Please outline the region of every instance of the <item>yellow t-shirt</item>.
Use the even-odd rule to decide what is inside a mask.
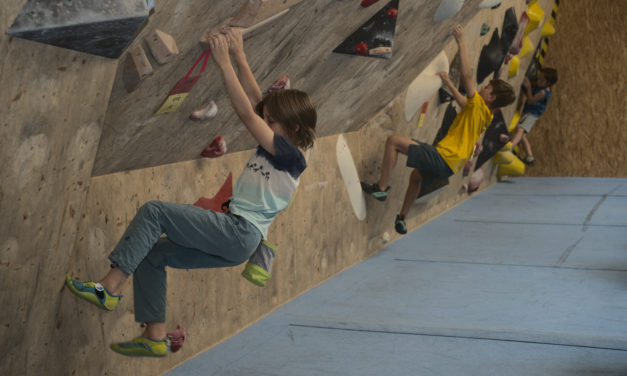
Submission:
[[[482,97],[475,91],[473,98],[467,98],[467,103],[455,118],[447,134],[435,147],[452,171],[456,173],[460,170],[471,155],[476,141],[490,124],[493,117],[492,111],[488,107]]]

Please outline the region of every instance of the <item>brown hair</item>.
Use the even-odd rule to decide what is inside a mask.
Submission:
[[[255,110],[258,115],[263,117],[263,111],[264,107],[273,118],[282,125],[287,134],[289,139],[297,146],[306,149],[312,147],[315,137],[315,128],[317,120],[317,114],[308,94],[302,91],[294,89],[286,89],[273,92],[267,95],[256,105]]]
[[[544,68],[540,69],[540,71],[547,82],[549,86],[555,85],[554,84],[558,81],[557,72],[555,69],[546,67],[548,68]]]
[[[492,94],[496,97],[489,106],[491,108],[495,108],[504,107],[514,102],[516,97],[514,91],[513,87],[508,83],[503,80],[499,79],[492,79],[489,83],[492,89]]]

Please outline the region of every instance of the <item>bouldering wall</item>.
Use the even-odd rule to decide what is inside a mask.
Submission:
[[[624,146],[627,142],[627,108],[625,104],[627,68],[625,64],[627,57],[627,35],[624,31],[624,21],[627,16],[626,3],[607,0],[591,2],[582,1],[561,1],[556,20],[556,33],[550,40],[544,65],[558,69],[559,79],[546,111],[528,135],[536,161],[535,165],[527,170],[527,176],[566,176],[627,177],[627,154]]]
[[[244,42],[249,63],[263,91],[277,78],[288,73],[293,87],[309,92],[318,107],[319,115],[318,136],[325,136],[355,130],[392,100],[409,80],[418,75],[430,60],[441,51],[450,35],[451,25],[471,18],[478,12],[476,0],[469,1],[454,17],[438,23],[432,21],[438,2],[420,0],[400,2],[392,59],[377,59],[334,53],[333,49],[388,2],[381,1],[365,9],[353,1],[334,1],[302,1],[292,6],[289,12],[258,30]],[[211,62],[186,99],[174,113],[154,115],[178,80],[184,77],[202,51],[198,41],[205,31],[217,27],[226,19],[236,14],[244,1],[183,3],[175,0],[158,1],[145,27],[131,45],[143,44],[143,39],[155,27],[173,36],[181,52],[173,61],[164,65],[153,64],[153,74],[142,81],[138,88],[129,94],[124,87],[121,68],[116,76],[93,172],[94,176],[196,159],[206,143],[219,134],[225,138],[231,152],[254,148],[254,140],[240,126],[236,115],[232,112],[218,71]],[[206,104],[210,100],[214,100],[220,109],[216,118],[199,124],[188,119],[192,111]]]
[[[61,304],[59,292],[74,244],[86,194],[116,68],[115,61],[91,55],[9,37],[5,33],[25,2],[20,0],[3,1],[0,16],[0,106],[0,213],[0,286],[3,308],[0,314],[0,374],[7,375],[59,374],[53,364],[60,363],[69,350],[66,345],[69,333],[65,330],[80,317],[61,322],[56,314]]]
[[[384,244],[397,238],[392,224],[402,200],[409,172],[401,157],[392,178],[392,194],[384,204],[365,197],[366,219],[356,217],[337,159],[338,139],[344,138],[360,179],[371,181],[378,176],[385,137],[395,133],[430,142],[435,138],[446,110],[433,93],[420,123],[420,111],[405,119],[405,89],[443,49],[452,62],[457,50],[449,32],[456,23],[465,24],[470,58],[474,67],[491,34],[479,36],[483,22],[500,28],[505,10],[514,5],[518,15],[526,7],[523,0],[506,0],[498,9],[477,11],[478,1],[467,1],[455,16],[436,24],[432,22],[437,3],[401,1],[392,58],[388,60],[329,53],[342,40],[378,10],[376,5],[362,10],[356,2],[326,1],[301,2],[293,7],[295,15],[285,15],[284,24],[270,24],[245,42],[253,70],[264,89],[281,74],[289,73],[294,87],[311,91],[321,115],[317,145],[306,154],[309,166],[291,205],[274,223],[268,239],[279,247],[271,281],[262,289],[241,278],[242,267],[211,270],[169,270],[167,327],[182,323],[190,334],[182,350],[165,359],[131,359],[109,352],[109,343],[134,337],[141,329],[133,319],[132,283],[126,283],[121,304],[115,312],[104,312],[75,298],[62,286],[65,272],[79,278],[98,278],[110,267],[106,257],[140,206],[150,199],[193,204],[200,196],[211,197],[231,171],[235,180],[252,151],[252,141],[230,110],[220,84],[208,84],[219,79],[211,67],[176,113],[151,116],[198,56],[197,41],[207,17],[215,22],[240,8],[226,1],[214,7],[194,2],[158,1],[156,10],[140,37],[154,25],[176,37],[182,64],[153,65],[156,71],[129,95],[124,88],[117,61],[12,38],[3,34],[25,1],[10,1],[0,19],[0,79],[6,90],[0,94],[3,163],[0,184],[0,210],[2,214],[0,264],[4,311],[0,315],[2,373],[24,375],[159,374],[230,336],[282,304],[382,248]],[[468,197],[460,192],[462,177],[458,173],[438,195],[416,203],[406,221],[410,231]],[[199,151],[219,133],[227,139],[230,152],[217,159],[197,159]],[[203,124],[186,121],[191,111],[210,99],[216,100],[221,115]],[[484,189],[496,180],[489,161]],[[99,154],[112,145],[124,146],[126,152]],[[521,74],[509,80],[516,87],[522,79]],[[189,36],[176,29],[176,24],[189,29]],[[510,119],[514,109],[505,108],[504,117]],[[304,35],[312,36],[317,43],[308,44]],[[102,163],[99,174],[94,163]],[[360,17],[346,17],[362,11]]]

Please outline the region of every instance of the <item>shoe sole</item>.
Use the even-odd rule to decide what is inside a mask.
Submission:
[[[162,354],[149,353],[137,354],[129,352],[125,352],[125,350],[119,349],[114,348],[114,345],[111,345],[110,348],[113,351],[119,354],[130,357],[146,357],[163,358],[168,356],[169,352]]]

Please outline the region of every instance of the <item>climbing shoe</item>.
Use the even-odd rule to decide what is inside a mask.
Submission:
[[[141,336],[128,342],[116,343],[110,345],[110,348],[114,351],[125,356],[140,357],[166,357],[170,352],[170,343],[169,338],[162,340],[156,340]]]
[[[407,229],[406,224],[404,220],[404,217],[400,215],[397,215],[395,221],[395,229],[397,233],[401,234],[405,234],[407,233]]]
[[[529,166],[533,166],[533,165],[535,161],[534,157],[530,156],[528,156],[523,159],[522,160],[523,163]]]
[[[104,310],[111,311],[115,309],[121,297],[112,295],[108,292],[104,286],[96,282],[82,282],[74,280],[67,274],[65,282],[67,286],[74,294]]]
[[[388,186],[385,190],[381,190],[378,185],[377,183],[372,184],[364,183],[366,182],[361,182],[361,186],[363,191],[368,194],[372,196],[376,199],[380,201],[385,201],[387,197],[390,186]]]

